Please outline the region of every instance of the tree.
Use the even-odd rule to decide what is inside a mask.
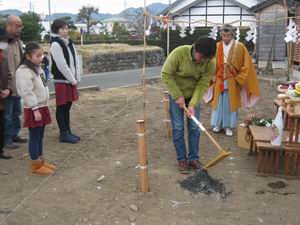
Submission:
[[[76,30],[77,28],[74,23],[74,22],[71,17],[67,16],[59,18],[67,22],[68,24],[69,29],[73,29]]]
[[[127,15],[128,18],[130,22],[128,29],[134,34],[138,35],[142,35],[144,32],[144,18],[143,13],[144,15],[144,10],[142,8],[138,8],[140,9],[137,9],[136,13],[131,15]]]
[[[84,20],[86,21],[87,29],[87,34],[90,34],[90,26],[91,16],[93,13],[98,14],[98,10],[100,10],[96,7],[90,6],[83,6],[79,11],[78,16],[78,20]]]
[[[6,21],[6,17],[5,19],[1,14],[0,19],[0,27],[3,28],[6,26],[5,21]]]
[[[25,13],[21,16],[20,17],[22,21],[24,28],[22,31],[21,35],[22,39],[24,42],[33,41],[40,41],[41,39],[41,33],[44,29],[40,23],[39,24],[40,20],[39,15],[33,12],[27,12],[29,13]]]
[[[114,22],[112,31],[112,35],[117,39],[126,39],[128,37],[129,33],[124,25],[119,23],[120,22]]]

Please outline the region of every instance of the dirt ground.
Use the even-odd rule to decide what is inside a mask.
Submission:
[[[139,169],[136,169],[138,156],[137,149],[136,120],[144,118],[142,87],[134,87],[101,91],[82,91],[80,101],[73,106],[72,121],[74,133],[81,134],[82,142],[76,145],[58,143],[58,132],[56,121],[47,127],[45,141],[45,157],[60,167],[52,176],[45,178],[30,174],[26,144],[20,150],[10,150],[13,160],[0,160],[0,225],[111,225],[116,224],[135,225],[253,225],[257,224],[278,225],[300,225],[299,180],[288,180],[272,177],[256,177],[256,157],[247,156],[247,151],[236,147],[236,136],[230,138],[220,134],[214,136],[222,146],[230,148],[233,154],[215,167],[209,170],[209,174],[216,179],[221,179],[230,195],[224,200],[203,194],[195,195],[181,188],[178,182],[188,177],[177,172],[175,153],[172,142],[166,138],[163,120],[164,116],[164,105],[162,101],[164,88],[161,83],[147,84],[146,93],[147,135],[150,193],[142,194],[139,190]],[[275,117],[275,107],[271,100],[277,95],[273,86],[266,82],[261,82],[263,98],[253,109],[240,111],[240,121],[248,112],[254,112],[263,117]],[[217,151],[210,143],[205,135],[201,135],[201,161],[205,162],[215,156]],[[201,118],[205,126],[209,127],[210,108],[203,104]],[[282,189],[275,189],[271,184],[279,181],[285,184]],[[51,110],[54,116],[54,101],[51,100]],[[174,201],[183,202],[174,208]],[[101,176],[105,178],[97,182]],[[28,134],[24,129],[23,134]]]

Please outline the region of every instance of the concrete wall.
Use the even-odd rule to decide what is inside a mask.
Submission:
[[[89,73],[99,73],[103,72],[114,71],[134,69],[143,68],[143,51],[132,51],[130,52],[111,53],[99,54],[95,55],[83,61],[84,69],[87,69]],[[146,67],[151,67],[160,66],[164,63],[165,59],[163,49],[159,49],[157,50],[150,50],[146,51]]]

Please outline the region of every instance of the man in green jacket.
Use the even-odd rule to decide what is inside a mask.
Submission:
[[[200,101],[207,90],[211,79],[214,74],[216,66],[215,54],[216,50],[216,43],[214,39],[206,37],[198,40],[192,45],[186,45],[178,47],[172,51],[166,60],[161,72],[162,79],[170,93],[170,114],[172,126],[172,136],[177,155],[178,164],[178,168],[181,173],[189,173],[190,166],[196,169],[201,169],[201,165],[199,161],[199,143],[200,133],[196,124],[190,119],[187,120],[189,153],[188,151],[188,157],[184,137],[184,113],[183,106],[185,105],[188,109],[191,115],[193,115],[199,119],[200,115]]]

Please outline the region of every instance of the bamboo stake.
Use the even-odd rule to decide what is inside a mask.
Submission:
[[[140,174],[140,178],[141,192],[145,193],[149,191],[148,176],[148,165],[146,145],[145,136],[145,121],[143,120],[137,120],[137,126],[138,144],[139,164]]]
[[[171,137],[171,128],[170,111],[170,97],[169,92],[165,91],[164,94],[165,110],[165,119],[164,119],[166,131],[166,136],[169,140]]]

